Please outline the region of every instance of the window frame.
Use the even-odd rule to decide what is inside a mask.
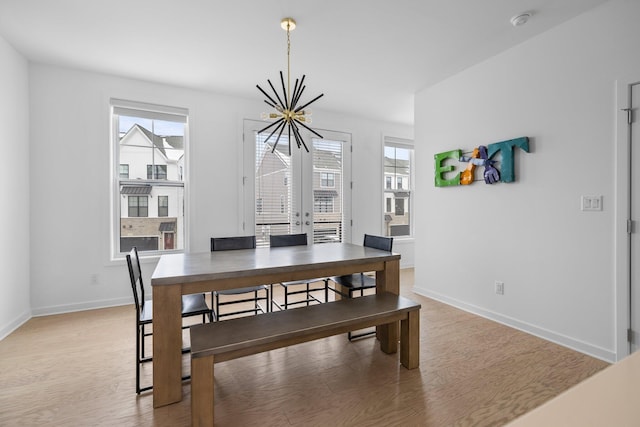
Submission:
[[[147,164],[147,180],[167,180],[167,165],[161,164],[157,164],[153,165]],[[164,177],[160,178],[157,176],[161,175]],[[162,174],[158,172],[162,170]],[[181,173],[179,171],[180,175],[181,177]]]
[[[113,98],[109,98],[110,146],[111,157],[110,166],[111,187],[110,202],[111,211],[110,230],[110,261],[119,261],[125,258],[126,253],[120,251],[121,237],[132,237],[121,235],[122,204],[127,202],[127,215],[128,211],[128,197],[121,193],[121,185],[149,185],[155,187],[174,187],[182,188],[182,196],[178,208],[178,221],[183,223],[180,231],[180,225],[174,234],[174,247],[178,245],[177,239],[182,239],[181,248],[168,250],[160,249],[141,252],[141,257],[150,258],[169,253],[183,253],[188,251],[190,246],[189,231],[190,226],[189,211],[189,184],[188,180],[190,163],[189,124],[189,113],[188,109]],[[183,146],[182,154],[184,159],[178,170],[178,180],[128,179],[120,178],[120,133],[118,127],[120,116],[127,116],[182,123],[184,127]],[[153,209],[152,203],[148,203],[147,210]],[[147,236],[162,238],[161,234],[157,236]],[[149,198],[155,197],[150,194]]]
[[[164,217],[168,217],[169,209],[169,196],[167,195],[159,195],[157,196],[158,204],[157,202],[158,212],[158,216],[159,218]],[[166,201],[166,204],[161,204],[161,200]],[[163,211],[161,215],[161,207]]]
[[[331,172],[320,172],[320,187],[323,188],[335,188],[335,173]]]
[[[119,179],[129,179],[129,164],[119,164]],[[123,168],[127,169],[126,170],[126,176],[127,177],[123,176]]]
[[[149,196],[143,195],[145,196],[138,196],[128,195],[127,198],[128,217],[133,218],[149,218],[148,212],[149,208]],[[134,208],[137,214],[133,216],[131,213]],[[145,215],[141,215],[141,208],[144,208]],[[132,200],[136,200],[136,204],[132,205]],[[144,206],[140,203],[143,199],[145,202]]]
[[[382,235],[395,238],[399,240],[414,239],[415,227],[414,203],[415,191],[415,148],[413,140],[409,139],[389,136],[385,135],[382,139],[382,176],[380,181],[382,186],[381,223],[381,227]],[[400,187],[398,184],[397,176],[387,176],[385,168],[385,149],[389,147],[397,148],[410,150],[408,183],[400,176]],[[387,227],[387,222],[384,217],[392,214],[396,215],[396,193],[408,193],[410,197],[402,197],[404,208],[404,216],[408,216],[409,222],[409,234],[396,236],[392,236]],[[391,199],[391,211],[387,211],[388,199]],[[389,193],[393,193],[393,197],[389,197]],[[388,183],[392,183],[389,189]],[[400,188],[404,186],[408,188]]]

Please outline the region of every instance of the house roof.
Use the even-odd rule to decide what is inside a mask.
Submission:
[[[141,132],[147,139],[151,143],[158,149],[167,160],[171,160],[178,161],[184,154],[184,136],[165,136],[152,133],[151,131],[136,123],[120,138],[121,142],[134,132]]]

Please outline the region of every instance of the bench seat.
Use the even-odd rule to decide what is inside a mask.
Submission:
[[[400,361],[405,368],[410,369],[417,368],[419,363],[419,316],[420,304],[389,292],[327,303],[223,321],[192,326],[190,330],[191,338],[191,373],[192,425],[213,425],[213,413],[214,363],[224,361],[343,333],[362,328],[374,326],[387,325],[386,332],[397,337],[397,322],[400,321]],[[397,339],[393,339],[390,348],[380,348],[387,353],[395,353],[397,349]]]

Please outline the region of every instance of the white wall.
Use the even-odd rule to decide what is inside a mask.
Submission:
[[[29,271],[29,133],[28,86],[28,62],[0,36],[0,123],[0,144],[3,162],[0,168],[0,180],[2,187],[2,208],[0,208],[0,224],[2,224],[2,236],[0,244],[0,340],[31,316],[29,293],[30,278]]]
[[[638,53],[640,2],[614,0],[416,95],[415,123],[418,170],[416,256],[416,291],[525,330],[607,360],[616,359],[615,324],[615,162],[616,78],[633,75],[640,81],[640,57]],[[516,183],[490,185],[478,182],[466,187],[436,188],[433,183],[434,154],[458,148],[465,149],[522,136],[531,137],[531,153],[516,152]],[[603,195],[603,212],[581,212],[580,195]],[[505,294],[501,297],[493,292],[496,279],[505,283]]]
[[[210,236],[228,235],[238,228],[241,203],[241,163],[242,119],[260,117],[263,107],[259,93],[250,100],[39,64],[30,66],[31,112],[31,233],[33,240],[31,251],[31,300],[35,315],[131,302],[132,298],[125,263],[109,261],[110,181],[109,98],[117,98],[186,108],[190,111],[189,218],[190,251],[208,251]],[[382,225],[382,134],[412,139],[413,128],[318,111],[314,116],[314,126],[352,133],[354,146],[353,239],[359,242],[365,232],[380,233]],[[142,263],[147,285],[156,260]],[[371,191],[371,182],[379,182],[379,191]],[[96,274],[99,284],[91,284],[91,277]]]

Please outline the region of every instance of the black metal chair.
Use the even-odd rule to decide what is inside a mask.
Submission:
[[[282,310],[287,310],[289,306],[303,304],[309,305],[312,302],[322,303],[328,300],[328,278],[321,278],[319,279],[309,279],[283,282],[279,283],[284,289],[284,304],[281,305],[272,298],[272,304]],[[301,234],[275,235],[270,235],[270,245],[272,248],[289,246],[304,246],[308,245],[306,232]],[[321,291],[324,290],[325,301],[322,301],[314,296],[311,292]],[[298,294],[305,294],[305,299],[289,302],[289,297]],[[312,288],[309,284],[320,281],[324,282],[323,288]],[[292,290],[299,285],[305,285],[305,288],[301,290]],[[272,286],[272,295],[273,297],[273,283]]]
[[[152,332],[145,331],[145,326],[152,324],[152,300],[145,300],[144,292],[144,288],[137,248],[133,247],[129,254],[126,257],[133,294],[136,313],[136,393],[139,394],[144,391],[151,390],[153,386],[140,387],[140,368],[142,363],[151,362],[153,358],[145,356],[145,337],[152,336]],[[205,323],[207,315],[212,320],[212,311],[206,303],[204,294],[191,294],[182,296],[182,318],[202,315],[202,322]],[[183,348],[182,353],[188,353],[191,349]],[[186,380],[191,377],[188,376],[181,379]],[[184,330],[189,326],[183,326]]]
[[[270,290],[267,284],[249,287],[216,291],[212,291],[212,301],[215,301],[214,316],[219,321],[221,317],[249,313],[256,315],[260,312],[264,313],[270,311]],[[211,238],[211,251],[221,251],[247,249],[256,249],[256,236],[238,236],[240,237]],[[225,313],[220,312],[221,306],[239,304],[249,302],[254,302],[254,308]],[[253,294],[252,298],[235,299],[224,301],[219,300],[221,296],[239,295],[243,294]],[[266,305],[266,311],[259,303],[259,301],[265,301]],[[260,295],[261,290],[265,292],[265,296]]]
[[[349,275],[331,277],[330,280],[339,285],[339,288],[327,286],[330,289],[343,297],[353,298],[355,293],[359,292],[359,296],[363,296],[365,290],[376,288],[376,282],[375,278],[368,275],[363,272]],[[365,234],[364,239],[363,246],[391,252],[393,245],[393,238]],[[370,332],[355,334],[349,331],[348,336],[350,341],[359,338],[375,334],[375,330]]]

